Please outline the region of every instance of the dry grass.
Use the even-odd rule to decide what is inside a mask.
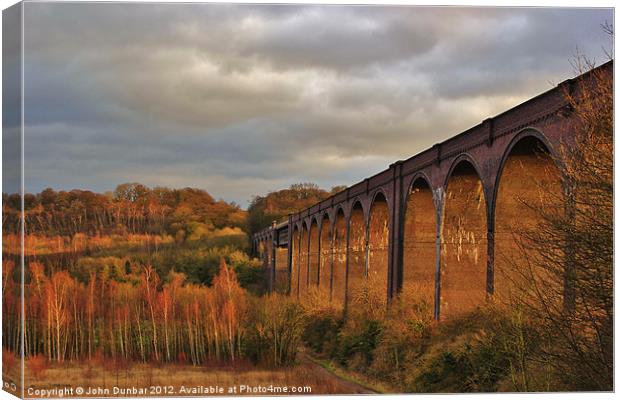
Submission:
[[[270,387],[270,385],[284,387],[311,387],[311,392],[304,394],[347,394],[370,393],[362,387],[338,378],[319,366],[309,362],[287,368],[270,369],[255,367],[247,363],[239,363],[235,365],[216,365],[195,367],[186,365],[158,365],[146,364],[116,365],[112,362],[97,365],[86,363],[67,363],[61,366],[53,365],[42,371],[38,371],[38,378],[26,369],[26,388],[47,389],[67,387],[98,388],[107,388],[111,392],[97,397],[114,397],[113,387],[123,388],[132,387],[147,389],[151,386],[171,386],[175,389],[169,396],[184,396],[193,394],[180,392],[180,387],[224,387],[224,395],[230,395],[227,388],[236,387],[238,392],[241,385]],[[119,396],[131,397],[131,393]],[[165,392],[156,396],[166,396]],[[273,394],[268,392],[262,395]]]

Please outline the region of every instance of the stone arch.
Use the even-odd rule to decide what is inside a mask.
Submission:
[[[441,235],[440,311],[441,318],[463,314],[473,310],[485,300],[487,283],[487,207],[484,187],[477,167],[469,156],[463,155],[455,160],[446,179]]]
[[[356,207],[360,209],[364,218],[364,221],[366,224],[368,212],[367,214],[367,208],[365,205],[364,199],[360,196],[356,196],[348,202],[349,207],[348,212],[347,218],[350,220],[353,210]]]
[[[374,195],[369,212],[367,258],[367,273],[369,294],[376,295],[376,300],[387,305],[388,291],[389,240],[390,224],[390,212],[387,199],[383,191],[379,190]]]
[[[335,214],[332,232],[333,254],[332,283],[331,298],[334,305],[339,308],[343,308],[346,300],[346,285],[347,273],[346,269],[347,249],[347,222],[344,211],[342,207],[338,207]]]
[[[556,212],[564,206],[561,173],[548,142],[540,132],[528,129],[515,137],[506,149],[501,162],[495,187],[493,212],[494,226],[494,256],[493,289],[495,297],[501,302],[509,301],[511,296],[518,295],[528,288],[527,282],[533,279],[548,281],[551,286],[553,278],[540,269],[534,269],[536,254],[526,250],[528,232],[533,232],[541,221],[540,211],[547,212]],[[561,292],[562,282],[554,282],[557,291]]]
[[[423,307],[432,315],[435,307],[437,253],[437,217],[431,184],[425,176],[421,174],[413,178],[406,195],[403,219],[403,273],[402,294],[407,300]]]
[[[320,251],[319,258],[319,277],[318,281],[320,297],[329,300],[331,291],[332,257],[332,243],[331,238],[332,236],[329,215],[325,212],[321,218],[319,238],[320,242],[319,247]]]
[[[562,171],[563,167],[556,150],[546,136],[539,130],[535,128],[529,127],[523,129],[515,135],[506,147],[500,161],[497,173],[495,176],[495,181],[494,190],[492,194],[493,201],[491,205],[491,215],[494,217],[501,177],[508,159],[511,155],[515,146],[524,140],[538,141],[539,149],[548,155],[554,162],[555,167],[560,171]],[[492,222],[494,222],[496,218],[492,218]]]
[[[367,248],[367,237],[366,220],[364,210],[361,201],[356,200],[351,208],[348,226],[349,233],[348,250],[347,292],[347,302],[350,303],[352,299],[356,297],[363,288],[364,283],[367,272],[366,258]]]
[[[383,198],[379,200],[381,201],[385,201],[386,204],[388,208],[388,211],[391,212],[391,206],[387,192],[385,191],[383,187],[379,187],[372,193],[369,214],[371,211],[373,203],[374,204],[378,197]]]

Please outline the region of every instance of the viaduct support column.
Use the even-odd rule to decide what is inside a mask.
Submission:
[[[287,259],[288,281],[288,285],[287,294],[290,295],[292,288],[292,261],[293,257],[292,250],[293,233],[292,214],[288,214],[288,230],[287,253]]]
[[[276,255],[278,239],[278,234],[275,228],[275,223],[272,231],[271,246],[270,253],[271,257],[269,266],[270,270],[269,291],[271,294],[274,290],[275,285],[276,263]]]
[[[267,284],[265,289],[269,291],[270,289],[269,283],[271,279],[270,262],[270,256],[271,252],[270,247],[270,243],[271,241],[269,232],[266,236],[261,239],[261,244],[259,245],[261,249],[260,254],[265,279]]]
[[[497,180],[495,176],[486,180],[491,183],[486,191],[485,196],[487,200],[487,282],[487,297],[491,297],[494,292],[494,237],[496,198],[493,194],[497,192],[495,187]],[[491,117],[482,122],[487,130],[487,146],[490,150],[493,144],[495,131],[494,126],[494,121]],[[493,169],[499,170],[500,166],[498,165]]]
[[[348,220],[345,214],[346,232],[346,238],[345,240],[346,245],[345,269],[345,289],[344,312],[344,317],[346,318],[348,310],[349,303],[348,298],[349,300],[349,276],[350,254],[350,214]],[[348,188],[347,191],[347,201],[349,196],[348,195]],[[351,212],[349,210],[349,215]]]
[[[434,191],[436,215],[436,258],[435,281],[435,295],[434,314],[435,320],[439,320],[440,316],[441,290],[441,257],[443,213],[444,199],[445,198],[443,188],[440,188]]]
[[[486,218],[488,222],[487,239],[487,295],[492,296],[494,292],[494,227],[494,219],[492,214],[491,217]]]
[[[403,189],[402,174],[402,162],[398,161],[390,166],[392,170],[392,193],[391,216],[388,246],[388,303],[398,293],[402,284],[403,252],[403,210],[402,201],[403,197],[402,193]]]

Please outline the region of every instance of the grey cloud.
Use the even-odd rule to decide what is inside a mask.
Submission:
[[[315,181],[325,186],[350,184],[387,166],[394,159],[408,157],[552,86],[572,74],[569,61],[577,45],[587,54],[600,57],[605,39],[598,25],[612,17],[609,9],[529,9],[228,5],[96,3],[90,4],[28,3],[26,7],[26,76],[27,170],[31,189],[85,187],[106,191],[122,181],[142,181],[149,185],[200,186],[218,196],[244,204],[254,195],[299,181]]]
[[[440,38],[422,21],[416,18],[413,9],[388,9],[381,12],[369,7],[334,8],[330,7],[314,7],[290,16],[283,21],[274,21],[264,34],[245,44],[241,53],[253,55],[267,59],[272,66],[294,68],[329,68],[338,70],[359,69],[371,65],[387,63],[417,54],[423,54],[432,48]]]

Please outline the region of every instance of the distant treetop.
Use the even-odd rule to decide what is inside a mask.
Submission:
[[[252,201],[248,209],[248,225],[250,234],[255,233],[271,225],[274,221],[279,222],[284,219],[286,219],[289,214],[297,212],[327,198],[332,195],[342,190],[346,189],[346,186],[338,186],[334,187],[329,191],[322,189],[316,184],[312,183],[298,183],[292,185],[287,189],[271,192],[264,196],[255,196]]]

